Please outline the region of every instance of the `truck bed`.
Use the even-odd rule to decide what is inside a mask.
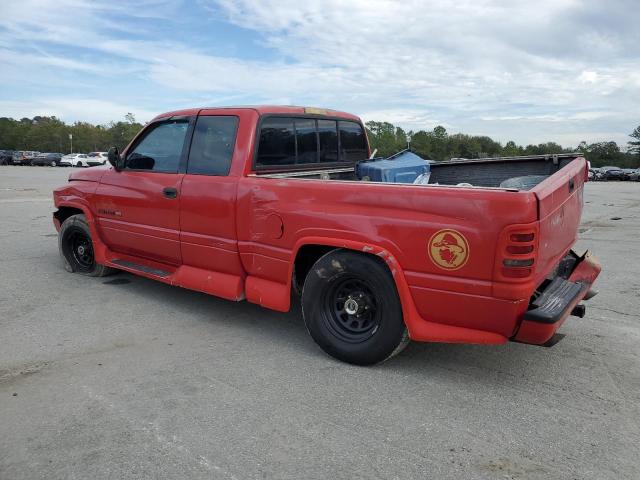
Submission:
[[[537,155],[472,159],[453,159],[448,161],[430,162],[431,174],[429,185],[437,185],[458,186],[463,183],[465,187],[503,188],[510,190],[529,190],[537,185],[579,157],[579,153],[551,155]],[[355,167],[306,170],[298,170],[256,175],[268,178],[290,178],[336,180],[349,181],[362,181],[356,176]],[[519,179],[523,177],[529,177],[523,182],[519,181],[507,182],[512,179]]]

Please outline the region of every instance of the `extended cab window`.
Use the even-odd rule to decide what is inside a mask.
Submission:
[[[340,141],[341,161],[357,161],[366,159],[368,155],[366,137],[361,125],[359,123],[348,121],[339,121],[338,123],[340,135]]]
[[[318,120],[318,128],[320,148],[320,162],[324,163],[337,162],[338,160],[338,145],[337,122],[334,120]]]
[[[287,117],[266,117],[261,123],[259,143],[256,164],[257,169],[274,169],[299,165],[309,166],[345,162],[350,163],[367,158],[368,150],[366,137],[363,128],[359,123],[351,121],[339,121],[321,118]]]
[[[270,117],[264,120],[261,126],[257,161],[257,165],[261,167],[275,167],[296,164],[295,134],[293,118]]]
[[[187,174],[196,174],[220,176],[228,175],[233,154],[238,123],[238,118],[234,116],[200,116],[197,120],[189,155]]]
[[[184,120],[161,123],[151,129],[127,156],[126,163],[126,168],[136,170],[145,170],[158,172],[177,173],[188,126],[188,122]]]
[[[296,163],[301,164],[310,164],[317,163],[318,159],[318,154],[316,128],[316,124],[314,119],[296,118],[294,121],[296,136],[296,142],[297,152]]]

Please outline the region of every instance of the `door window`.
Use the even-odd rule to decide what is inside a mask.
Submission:
[[[161,123],[156,126],[150,131],[143,138],[127,156],[126,163],[126,169],[152,171],[156,172],[177,173],[181,157],[188,126],[188,121],[181,120]]]
[[[238,118],[234,116],[200,116],[197,120],[188,160],[187,173],[218,176],[224,176],[228,175],[233,154],[238,123]]]

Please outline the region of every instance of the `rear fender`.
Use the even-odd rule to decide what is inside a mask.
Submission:
[[[411,339],[415,341],[432,342],[493,344],[505,343],[508,338],[496,333],[449,325],[428,321],[421,316],[416,307],[403,270],[394,255],[384,248],[367,242],[321,237],[307,237],[297,241],[294,249],[292,259],[289,267],[288,286],[290,291],[294,265],[294,261],[300,248],[308,244],[330,246],[346,249],[377,256],[385,262],[393,278],[401,303],[404,321]]]

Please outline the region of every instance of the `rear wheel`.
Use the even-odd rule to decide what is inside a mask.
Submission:
[[[322,257],[314,264],[305,280],[302,296],[302,302],[304,321],[312,337],[325,352],[341,361],[361,365],[369,365],[379,363],[402,351],[409,341],[395,284],[386,266],[370,256],[346,250],[333,250]]]
[[[57,166],[57,162],[54,160],[50,162],[50,166],[52,167],[56,167]]]
[[[99,277],[108,275],[115,270],[95,262],[94,249],[89,227],[85,216],[81,214],[77,214],[69,217],[63,222],[58,236],[59,250],[62,257],[65,262],[65,268],[71,272],[75,272],[89,276]]]

